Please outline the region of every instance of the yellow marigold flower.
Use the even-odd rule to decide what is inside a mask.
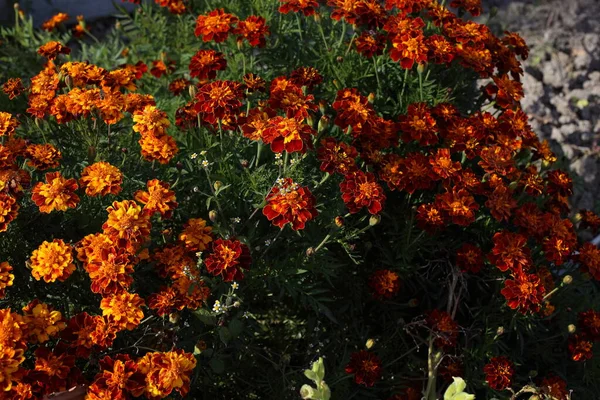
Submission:
[[[9,113],[4,112],[0,112],[0,136],[12,136],[16,128],[20,123]]]
[[[29,336],[28,338],[29,342],[34,344],[47,342],[51,337],[55,337],[58,333],[66,328],[66,324],[60,312],[54,310],[48,305],[36,299],[23,308],[23,319],[27,326],[26,330]]]
[[[158,137],[151,134],[145,134],[139,141],[141,148],[141,153],[144,158],[149,161],[157,161],[162,164],[166,164],[178,153],[178,148],[174,138],[166,134]]]
[[[123,180],[123,176],[121,172],[117,167],[113,166],[107,162],[101,161],[84,168],[79,182],[82,188],[85,188],[86,195],[90,196],[94,196],[111,194],[116,195],[122,190],[121,185]]]
[[[96,102],[96,106],[100,113],[100,116],[106,124],[114,124],[121,120],[124,116],[123,111],[125,107],[125,96],[121,92],[117,91],[107,91],[101,99]]]
[[[26,325],[22,317],[18,314],[12,313],[10,309],[0,309],[0,352],[5,348],[9,347],[20,348],[26,346],[24,329]]]
[[[134,197],[135,200],[145,205],[143,212],[151,216],[156,212],[160,213],[163,218],[170,218],[174,209],[178,206],[174,191],[170,190],[170,185],[157,179],[154,179],[147,182],[148,192],[140,190],[135,192]]]
[[[15,198],[5,193],[0,193],[0,232],[5,232],[8,228],[9,223],[16,218],[19,208],[19,204],[17,203]]]
[[[47,283],[55,282],[56,280],[65,281],[75,270],[75,266],[73,262],[72,247],[59,239],[55,239],[51,242],[44,241],[40,247],[34,251],[30,260],[30,265],[33,277],[37,280],[43,279]]]
[[[18,371],[20,365],[25,359],[23,349],[16,349],[8,347],[0,351],[0,393],[9,391],[12,387],[12,383],[13,379],[12,375]]]
[[[96,88],[90,89],[73,88],[67,95],[70,101],[69,103],[70,107],[69,112],[75,116],[80,117],[88,117],[95,107],[97,103],[101,98],[100,89]]]
[[[181,349],[175,351],[160,353],[161,352],[148,353],[138,361],[138,371],[145,375],[146,390],[145,393],[151,398],[163,398],[168,396],[174,390],[178,391],[184,398],[189,390],[191,373],[196,366],[196,359],[192,354],[183,352]]]
[[[14,275],[10,273],[13,269],[8,262],[0,262],[0,298],[5,297],[5,292],[6,288],[13,285]]]
[[[184,230],[179,236],[179,240],[185,244],[186,248],[190,251],[204,251],[213,239],[211,235],[212,227],[206,225],[207,221],[201,218],[192,218],[184,226]]]
[[[60,165],[59,162],[62,157],[61,153],[51,144],[32,144],[26,148],[26,155],[28,159],[27,165],[39,170],[44,170],[52,168],[56,168]]]
[[[166,134],[166,128],[171,125],[165,112],[158,109],[153,105],[147,105],[140,111],[136,111],[133,116],[134,125],[132,129],[142,135],[151,134],[155,136],[160,136]]]
[[[144,315],[144,314],[141,308],[144,304],[144,300],[137,294],[125,292],[121,292],[104,298],[103,298],[100,305],[104,316],[107,316],[110,321],[113,322],[122,329],[133,330],[139,325]]]
[[[38,182],[34,187],[32,191],[32,200],[39,208],[41,213],[49,213],[55,210],[60,211],[65,211],[69,208],[75,208],[79,202],[79,198],[75,191],[78,187],[76,179],[66,179],[58,172],[46,173],[46,183]]]
[[[84,263],[92,262],[101,258],[101,253],[103,249],[109,249],[114,243],[112,239],[108,235],[101,233],[96,233],[94,234],[90,234],[86,236],[76,244],[77,259]]]
[[[109,214],[107,220],[102,227],[105,234],[115,238],[124,239],[128,240],[134,246],[143,242],[150,233],[151,225],[149,216],[143,213],[141,208],[134,200],[126,200],[119,202],[115,201],[107,210]]]

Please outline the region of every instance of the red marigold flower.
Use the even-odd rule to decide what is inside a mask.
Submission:
[[[268,107],[260,108],[256,107],[249,110],[246,117],[241,117],[239,121],[242,134],[249,139],[255,141],[261,140],[266,129],[270,126],[269,123],[271,118],[275,117],[276,113],[275,111]]]
[[[497,266],[500,271],[504,272],[508,270],[515,271],[521,270],[522,271],[528,270],[532,263],[530,250],[527,246],[527,238],[523,235],[506,231],[496,233],[493,237],[494,247],[488,257],[491,263]]]
[[[157,79],[162,77],[162,75],[167,74],[174,71],[175,69],[175,62],[173,61],[169,61],[166,63],[162,60],[156,60],[152,62],[152,69],[151,67],[150,72],[154,77],[158,78]]]
[[[524,97],[522,83],[516,80],[512,80],[506,75],[492,77],[494,84],[488,84],[485,89],[487,95],[491,97],[495,95],[496,96],[495,101],[498,106],[505,109],[512,107],[513,104],[518,102]]]
[[[8,96],[11,101],[25,91],[22,83],[21,78],[9,78],[3,85],[3,92]]]
[[[276,226],[283,228],[285,224],[290,223],[293,230],[301,230],[305,228],[305,223],[315,218],[318,214],[315,206],[317,201],[307,187],[301,187],[294,183],[291,178],[286,178],[281,182],[274,186],[266,198],[267,203],[263,209],[263,214]]]
[[[451,158],[450,149],[438,149],[436,153],[430,157],[430,163],[432,167],[433,172],[443,179],[447,179],[461,170],[461,163],[458,161],[453,161]]]
[[[199,89],[196,98],[197,102],[194,109],[201,114],[204,121],[210,124],[216,124],[218,120],[222,120],[225,118],[235,114],[242,105],[241,100],[243,97],[242,89],[239,83],[231,81],[216,81],[202,85]]]
[[[279,109],[285,112],[286,117],[297,119],[300,123],[309,117],[309,112],[317,110],[317,106],[313,103],[314,95],[305,95],[301,87],[284,77],[275,78],[271,83],[271,87],[269,101],[269,106],[275,110]]]
[[[381,360],[378,356],[365,350],[352,353],[349,362],[345,368],[345,372],[348,374],[354,374],[354,379],[355,383],[364,385],[368,387],[372,386],[381,378],[382,370]]]
[[[358,155],[356,148],[343,142],[338,142],[333,138],[329,137],[321,140],[321,145],[317,152],[317,158],[321,161],[320,170],[332,174],[335,172],[346,175],[356,170],[356,159]]]
[[[199,15],[196,21],[196,27],[194,32],[197,37],[201,36],[203,41],[206,42],[213,41],[217,43],[225,41],[232,30],[234,25],[239,21],[237,17],[224,11],[224,9],[216,9],[205,15]]]
[[[338,21],[343,18],[348,23],[354,25],[365,25],[367,28],[372,29],[381,28],[384,24],[388,16],[380,2],[376,0],[361,0],[349,2],[342,0],[328,0],[327,4],[333,7],[331,18]]]
[[[392,45],[390,51],[390,57],[395,63],[399,61],[402,68],[407,69],[412,69],[414,63],[423,63],[427,62],[428,49],[422,29],[425,23],[419,18],[408,21],[407,30],[399,31],[390,31],[390,38]]]
[[[465,375],[464,367],[463,363],[459,358],[446,356],[442,360],[439,367],[438,372],[441,377],[447,382],[453,382],[453,377],[464,377]]]
[[[575,257],[577,261],[581,264],[581,269],[584,271],[589,273],[595,279],[600,281],[600,250],[594,245],[592,243],[586,242],[580,248],[578,253]]]
[[[168,88],[170,92],[177,96],[181,94],[187,87],[191,85],[191,82],[184,78],[179,78],[177,79],[176,79],[170,83]]]
[[[416,217],[417,221],[417,226],[422,229],[430,233],[434,233],[435,232],[446,225],[446,217],[442,211],[434,204],[421,204],[417,209],[417,213]]]
[[[375,177],[372,173],[365,173],[361,171],[357,171],[345,176],[344,180],[340,185],[340,189],[342,193],[342,199],[350,213],[357,213],[365,206],[371,214],[379,214],[383,208],[386,197],[383,189],[377,181]]]
[[[495,390],[503,390],[510,387],[515,372],[513,363],[507,358],[503,356],[490,358],[490,362],[484,366],[483,370],[486,375],[486,381],[491,388]]]
[[[593,310],[589,310],[584,312],[580,312],[578,315],[578,325],[583,333],[592,340],[596,341],[600,340],[600,312]]]
[[[177,296],[177,292],[171,287],[163,287],[159,292],[151,294],[147,299],[147,304],[150,309],[154,310],[158,316],[162,316],[170,314],[176,310],[178,301]]]
[[[182,349],[164,353],[155,352],[148,353],[141,359],[137,361],[138,372],[145,377],[145,394],[150,398],[164,398],[168,396],[175,390],[180,393],[181,397],[186,397],[190,387],[190,376],[193,370],[196,366],[196,358],[191,353],[185,353]]]
[[[546,292],[541,280],[537,274],[530,274],[520,271],[516,271],[513,275],[514,280],[509,279],[505,281],[505,287],[501,290],[501,294],[506,298],[508,306],[513,309],[518,309],[521,313],[525,314],[530,311],[537,312],[540,310],[543,297]]]
[[[502,39],[502,43],[511,48],[515,54],[519,55],[523,60],[527,59],[529,54],[529,50],[523,38],[517,33],[505,31],[505,35]]]
[[[386,37],[381,34],[373,34],[368,31],[363,31],[355,40],[356,51],[363,56],[367,58],[371,58],[374,56],[383,54],[386,42]]]
[[[279,12],[283,14],[287,14],[290,12],[302,12],[306,16],[310,16],[315,14],[317,9],[319,8],[319,4],[317,0],[279,0],[282,4],[279,8]]]
[[[66,179],[58,172],[52,172],[45,175],[46,183],[38,182],[32,190],[32,200],[39,208],[40,212],[45,213],[49,213],[55,210],[60,211],[65,211],[69,208],[75,208],[79,202],[79,198],[75,192],[78,188],[77,182],[74,178]]]
[[[57,347],[52,351],[46,347],[38,347],[35,352],[35,356],[36,360],[33,374],[38,382],[42,382],[49,393],[61,387],[70,374],[75,373],[75,357],[67,352],[62,351]]]
[[[584,229],[588,228],[592,230],[595,234],[600,228],[600,217],[592,211],[583,209],[578,212],[581,219],[580,228]]]
[[[390,299],[396,295],[400,291],[401,282],[397,273],[387,269],[383,269],[374,272],[369,279],[369,285],[372,290],[375,297],[381,299]]]
[[[239,21],[238,26],[233,31],[234,34],[240,35],[237,42],[241,42],[245,38],[252,47],[264,47],[266,44],[265,36],[270,34],[269,28],[266,24],[265,18],[260,16],[251,15],[245,20]]]
[[[241,280],[244,278],[243,271],[249,269],[252,261],[248,247],[244,244],[237,240],[230,240],[218,239],[212,243],[211,252],[205,260],[205,264],[208,272],[216,276],[220,275],[225,282]]]
[[[201,49],[191,59],[189,67],[191,77],[196,77],[202,81],[204,80],[215,79],[217,71],[225,70],[227,66],[227,62],[222,53],[208,49]]]
[[[102,298],[100,305],[104,315],[121,329],[133,330],[139,325],[144,315],[144,314],[141,308],[144,304],[144,300],[137,294],[124,291]]]
[[[156,213],[160,213],[162,218],[167,219],[171,217],[174,209],[177,208],[178,204],[175,197],[175,193],[170,189],[170,185],[157,179],[151,179],[147,183],[148,192],[140,190],[136,191],[134,195],[135,200],[144,205],[143,212],[152,216]]]
[[[568,347],[572,360],[577,362],[580,361],[585,361],[591,359],[593,355],[593,342],[584,335],[579,334],[575,334],[569,338]]]
[[[573,189],[572,180],[566,172],[561,170],[553,170],[548,172],[547,177],[548,184],[547,189],[548,194],[559,194],[569,196],[573,194],[572,187]]]
[[[443,194],[438,194],[436,197],[436,204],[439,208],[441,210],[446,213],[453,223],[462,226],[467,226],[475,221],[475,213],[479,208],[478,204],[470,193],[464,189],[453,189]]]
[[[306,86],[309,89],[313,89],[317,85],[323,82],[323,77],[316,68],[310,67],[300,67],[291,72],[289,81],[300,87]]]
[[[256,91],[264,92],[266,88],[266,84],[265,80],[261,77],[252,73],[248,73],[243,76],[243,80],[245,85],[246,90],[249,92],[258,92]]]
[[[461,269],[464,272],[478,273],[482,269],[484,265],[483,253],[481,249],[477,246],[469,243],[465,243],[457,250],[456,255],[456,263]]]
[[[45,57],[49,60],[53,60],[60,54],[70,54],[71,50],[69,47],[64,46],[60,43],[56,41],[50,41],[41,46],[38,50],[38,54]]]
[[[515,165],[511,149],[498,146],[490,146],[482,149],[480,153],[481,159],[478,164],[484,169],[484,171],[491,174],[494,173],[504,176],[511,177],[515,170]]]
[[[429,6],[428,2],[421,0],[385,0],[385,10],[391,10],[395,7],[399,12],[399,14],[403,17],[409,14],[417,13],[421,11],[424,7]]]
[[[567,389],[567,383],[561,378],[553,374],[551,374],[543,379],[539,384],[539,386],[542,392],[551,398],[559,400],[564,400],[568,398],[569,393]]]
[[[278,116],[269,120],[269,125],[263,132],[262,139],[266,144],[270,144],[271,150],[276,153],[282,153],[285,149],[288,153],[297,152],[303,153],[312,146],[311,137],[317,133],[308,125],[301,122],[296,119]]]
[[[399,117],[399,125],[400,129],[403,133],[402,138],[405,142],[418,141],[420,145],[425,146],[432,145],[438,142],[438,139],[436,135],[437,128],[435,119],[434,119],[428,106],[424,103],[413,103],[408,106],[407,114]]]
[[[170,13],[177,15],[181,15],[185,13],[187,10],[184,0],[156,0],[154,1],[162,7],[168,7]]]
[[[435,309],[428,314],[427,319],[428,324],[436,335],[434,342],[435,346],[448,349],[456,346],[459,332],[459,326],[447,312]]]
[[[15,198],[5,193],[0,193],[0,232],[4,232],[8,230],[9,224],[18,216],[18,211],[20,207]]]
[[[428,54],[427,58],[429,62],[432,62],[438,64],[450,64],[455,56],[455,47],[442,35],[435,34],[426,38],[425,42],[428,49]]]
[[[91,288],[92,292],[104,295],[113,294],[127,290],[133,281],[133,277],[135,257],[128,253],[125,247],[112,245],[114,246],[100,248],[98,257],[95,257],[87,262],[84,267],[88,273],[91,280]]]
[[[453,0],[450,4],[451,7],[458,8],[462,8],[469,12],[471,15],[476,17],[480,15],[482,11],[481,0]]]
[[[497,221],[508,221],[513,215],[513,211],[517,206],[517,202],[513,197],[513,191],[507,186],[502,184],[495,187],[492,193],[488,195],[488,199],[484,205],[489,208],[492,215]]]
[[[338,91],[335,101],[332,104],[332,108],[338,113],[334,121],[343,131],[349,126],[353,129],[353,134],[362,133],[368,133],[372,128],[372,121],[376,115],[374,110],[367,97],[360,95],[357,88],[345,89]]]

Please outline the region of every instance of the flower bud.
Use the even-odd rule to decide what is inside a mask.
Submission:
[[[126,147],[122,147],[121,150],[122,153],[126,154],[128,153],[128,149]]]
[[[319,120],[317,128],[319,133],[323,132],[325,130],[329,127],[329,119],[327,116],[323,115]]]
[[[374,345],[375,344],[375,340],[371,338],[369,338],[366,342],[365,346],[367,349],[371,349]]]
[[[183,168],[183,163],[180,161],[179,160],[176,164],[176,166],[177,170],[181,171]]]
[[[424,63],[419,63],[417,66],[417,71],[419,75],[423,74],[424,70],[425,72],[426,64]]]
[[[313,247],[309,247],[306,251],[306,256],[308,257],[312,257],[315,253],[315,249]]]
[[[574,221],[572,222],[576,223],[580,222],[582,219],[582,214],[578,212],[574,217]]]
[[[237,307],[236,308],[240,307],[241,303],[239,301],[235,301],[233,304],[233,307]]]
[[[568,329],[568,333],[573,334],[577,331],[575,330],[577,330],[575,325],[573,324],[569,324],[567,328]]]
[[[171,313],[169,316],[169,321],[174,324],[175,324],[179,321],[180,317],[179,313],[178,313],[174,312],[176,313]]]
[[[499,326],[497,329],[496,335],[499,336],[503,335],[505,330],[503,326]]]
[[[371,215],[371,217],[369,219],[369,224],[370,226],[374,226],[380,223],[381,219],[381,217],[378,213],[377,215]]]
[[[513,181],[508,185],[509,189],[514,191],[518,186],[518,182],[514,181]]]
[[[209,213],[209,217],[210,221],[214,223],[217,219],[217,212],[214,210],[210,210]]]
[[[314,123],[313,119],[310,115],[306,117],[306,124],[311,127],[315,124]]]
[[[320,100],[318,104],[319,110],[322,115],[324,115],[326,111],[327,104],[328,103],[323,100]]]
[[[197,94],[197,90],[195,85],[190,85],[188,88],[188,92],[190,96],[190,97],[195,98],[196,94]]]
[[[342,56],[338,56],[337,58],[336,56],[336,60],[338,63],[342,63],[344,60],[344,58]]]
[[[217,191],[223,186],[223,182],[217,180],[217,181],[214,182],[213,185],[214,190]]]
[[[419,300],[415,298],[411,298],[408,303],[409,307],[414,308],[418,306],[419,304]]]
[[[300,392],[302,399],[312,399],[315,394],[315,390],[309,385],[306,384],[301,387]]]
[[[340,228],[344,226],[345,222],[343,217],[341,216],[336,216],[334,220],[335,225]]]
[[[249,167],[249,163],[248,160],[241,160],[240,163],[242,167],[243,168],[247,168]]]
[[[370,92],[367,98],[369,103],[373,104],[374,101],[376,97],[375,93],[371,92],[371,94]]]
[[[566,275],[565,277],[564,275],[562,282],[566,285],[570,285],[573,281],[573,277],[570,275]]]

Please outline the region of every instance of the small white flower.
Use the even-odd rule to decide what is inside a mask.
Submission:
[[[268,240],[265,240],[265,245],[267,246],[271,245],[272,241],[270,239],[266,239]]]
[[[241,222],[241,218],[237,217],[233,218],[232,217],[232,221],[237,224],[239,224]]]
[[[194,153],[190,155],[190,157],[192,160],[197,158],[198,156],[198,154],[196,153]]]
[[[275,159],[278,160],[280,160],[282,158],[282,154],[280,153],[276,153],[275,155]]]
[[[210,164],[207,160],[203,160],[202,162],[202,166],[205,168],[207,168]]]
[[[276,180],[276,184],[279,186],[283,185],[284,181],[284,179],[283,178],[279,178]]]
[[[239,284],[237,282],[233,282],[232,285],[231,284],[233,290],[237,290],[239,288]]]
[[[295,159],[291,159],[290,161],[290,165],[293,165],[297,163],[299,161]]]
[[[202,256],[202,252],[200,251],[199,251],[195,253],[196,257],[200,258]]]
[[[213,306],[213,311],[216,312],[221,312],[223,308],[219,300],[216,300]]]

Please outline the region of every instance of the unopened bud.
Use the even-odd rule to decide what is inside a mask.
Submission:
[[[313,119],[310,115],[306,117],[306,123],[308,126],[312,127],[314,123]]]
[[[317,128],[319,133],[323,132],[325,130],[329,127],[329,119],[327,116],[323,115],[319,120]]]
[[[375,100],[376,96],[375,93],[371,92],[370,94],[369,92],[368,98],[367,96],[368,102],[372,104]]]
[[[128,153],[128,149],[126,147],[122,147],[121,150],[122,153],[126,154]]]
[[[539,375],[537,370],[531,370],[529,373],[529,377],[534,378]]]
[[[324,115],[326,111],[327,104],[324,100],[320,100],[318,104],[320,113]]]
[[[214,223],[217,219],[217,212],[214,210],[210,210],[209,213],[209,219]]]
[[[374,226],[380,223],[381,219],[381,217],[378,213],[377,215],[371,215],[371,217],[369,219],[369,224],[370,226]]]
[[[508,186],[510,190],[515,190],[518,186],[518,182],[514,181],[512,182],[510,182],[510,184]]]
[[[413,308],[418,306],[420,302],[419,301],[419,300],[415,298],[411,298],[408,303],[409,307]]]
[[[568,333],[573,334],[577,331],[575,330],[577,330],[575,325],[573,324],[569,324],[567,328],[568,332]]]
[[[68,75],[66,75],[64,79],[64,81],[66,85],[69,89],[72,87],[72,78]]]
[[[249,163],[248,160],[242,160],[241,159],[240,164],[243,168],[247,168],[249,167]]]
[[[176,166],[177,170],[181,171],[183,168],[184,167],[182,162],[180,161],[179,160],[176,164]]]
[[[314,248],[313,247],[309,247],[306,251],[306,256],[308,257],[312,257],[315,253],[316,252]]]
[[[300,392],[302,399],[312,399],[315,394],[315,390],[309,385],[306,384],[301,387]]]
[[[237,307],[236,308],[240,307],[241,303],[239,301],[235,301],[233,304],[233,307]]]
[[[576,213],[578,214],[575,214],[574,218],[574,222],[577,223],[581,221],[582,220],[582,216],[581,213]]]
[[[121,25],[120,21],[117,21],[115,24],[115,28],[116,30],[120,30],[121,29]]]
[[[338,56],[337,58],[336,56],[336,60],[338,63],[342,63],[344,60],[344,58],[342,56]]]
[[[320,23],[321,22],[321,18],[319,13],[314,13],[313,16],[316,23]]]
[[[505,331],[504,327],[503,326],[499,326],[497,329],[496,335],[499,336],[503,335]]]
[[[367,349],[371,349],[375,344],[375,340],[371,338],[369,338],[366,342],[365,346]]]
[[[564,275],[562,282],[566,285],[570,285],[573,281],[573,277],[570,275],[566,275],[565,277]]]
[[[214,187],[215,191],[217,191],[223,186],[223,182],[216,180],[213,184],[213,189]]]
[[[181,316],[177,313],[171,313],[169,316],[169,321],[174,324],[175,324],[179,321],[180,317]]]
[[[197,90],[195,85],[190,85],[188,88],[188,90],[190,97],[195,98],[196,94],[197,94]]]
[[[344,218],[341,216],[337,216],[336,218],[335,216],[334,222],[337,227],[343,227],[345,223]]]
[[[425,72],[426,64],[424,63],[419,63],[417,66],[417,71],[419,75],[423,74],[424,70]]]

